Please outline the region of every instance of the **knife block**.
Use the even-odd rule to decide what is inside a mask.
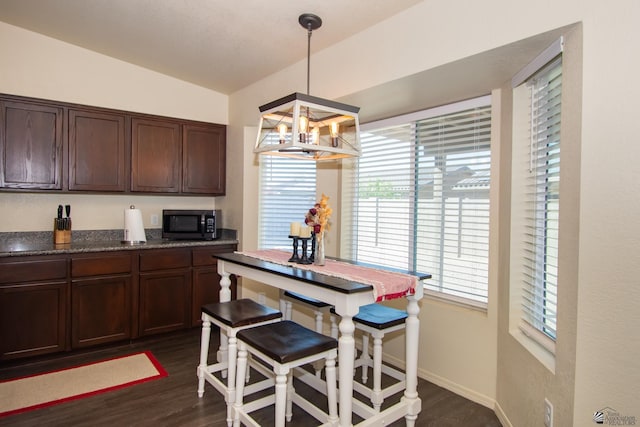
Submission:
[[[57,245],[60,244],[67,244],[71,243],[71,219],[68,219],[68,229],[60,229],[61,225],[61,220],[54,218],[53,225],[53,243]]]

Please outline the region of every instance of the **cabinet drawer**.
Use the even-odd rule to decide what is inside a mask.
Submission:
[[[148,271],[190,267],[191,263],[191,252],[189,248],[179,248],[181,249],[146,250],[140,252],[140,271]]]
[[[4,262],[0,263],[0,283],[11,283],[28,282],[44,280],[66,279],[67,273],[67,264],[66,259],[44,259],[40,260],[24,260]]]
[[[94,257],[82,257],[72,258],[71,263],[71,271],[72,277],[78,277],[93,276],[111,274],[119,274],[130,273],[132,270],[131,254],[125,254],[109,255],[101,254],[100,256]]]
[[[192,255],[193,263],[193,267],[215,265],[217,261],[213,258],[217,254],[232,252],[236,249],[235,245],[219,245],[210,247],[193,249]]]

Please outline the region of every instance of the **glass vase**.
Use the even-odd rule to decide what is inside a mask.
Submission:
[[[324,233],[320,233],[316,234],[316,245],[314,257],[314,264],[321,266],[325,265],[325,254],[324,237]]]

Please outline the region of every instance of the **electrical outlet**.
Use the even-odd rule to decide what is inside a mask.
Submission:
[[[152,214],[150,218],[151,225],[159,225],[159,216],[156,214]]]
[[[546,398],[544,400],[544,426],[547,427],[553,427],[553,406],[550,401]]]

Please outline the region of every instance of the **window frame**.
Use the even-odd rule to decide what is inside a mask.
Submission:
[[[417,112],[368,123],[361,125],[361,134],[374,129],[380,129],[412,123],[416,123],[421,121],[462,112],[482,107],[487,107],[490,115],[492,107],[491,94]],[[486,278],[485,289],[487,301],[480,301],[435,290],[426,284],[424,292],[426,297],[480,311],[486,311],[488,306],[490,287],[490,256],[491,250],[490,235],[487,239],[486,256]],[[347,230],[354,230],[354,217],[358,214],[349,208],[355,204],[355,196],[349,187],[358,171],[358,161],[343,162],[343,172],[345,176],[342,192],[344,212],[341,217],[342,222],[348,224]],[[352,235],[343,237],[341,244],[341,255],[356,259],[357,255],[354,246],[357,231],[352,231]],[[490,133],[488,147],[490,163],[489,168],[494,165],[492,160],[494,148],[492,142],[494,132]],[[487,214],[488,217],[494,209],[492,201],[492,191],[489,191],[487,196],[488,200]],[[487,224],[489,236],[492,225],[491,218],[487,218]],[[411,231],[413,243],[408,244],[415,244],[415,232]],[[406,167],[415,169],[415,162]],[[490,118],[489,124],[493,129],[493,122]],[[412,250],[415,258],[415,249]]]
[[[557,302],[559,261],[548,263],[547,258],[551,251],[559,252],[559,240],[555,240],[555,246],[547,240],[550,230],[559,239],[560,183],[559,160],[561,155],[559,135],[557,139],[557,151],[551,152],[548,148],[550,142],[541,143],[534,138],[534,124],[536,119],[532,92],[535,88],[534,78],[560,67],[560,82],[562,78],[562,61],[563,39],[559,38],[512,79],[513,96],[513,113],[512,170],[510,287],[511,291],[509,330],[512,335],[551,372],[555,372],[555,357],[557,333]],[[533,196],[525,197],[523,189],[539,178],[547,179],[544,185],[538,184],[533,188],[546,187],[543,194],[537,193]],[[553,225],[548,220],[549,196],[555,199],[555,229],[546,228]],[[545,275],[549,265],[554,270],[555,288],[552,295]],[[541,164],[543,171],[535,169],[539,159],[534,154],[540,149],[549,151]],[[542,212],[545,216],[536,223],[532,215],[525,213],[527,203],[529,212]],[[547,323],[544,319],[553,315],[553,332],[545,331]],[[526,267],[524,260],[531,257],[534,267]],[[532,230],[527,234],[538,240],[534,243],[526,239],[527,229]],[[557,170],[550,173],[549,159],[557,163],[552,166]],[[540,307],[540,312],[534,311],[531,318],[526,312]],[[554,126],[561,127],[561,118]],[[538,278],[526,280],[527,275]],[[549,301],[553,306],[546,304],[549,298],[554,299]],[[559,99],[562,93],[561,84]],[[546,313],[552,308],[553,312]]]

